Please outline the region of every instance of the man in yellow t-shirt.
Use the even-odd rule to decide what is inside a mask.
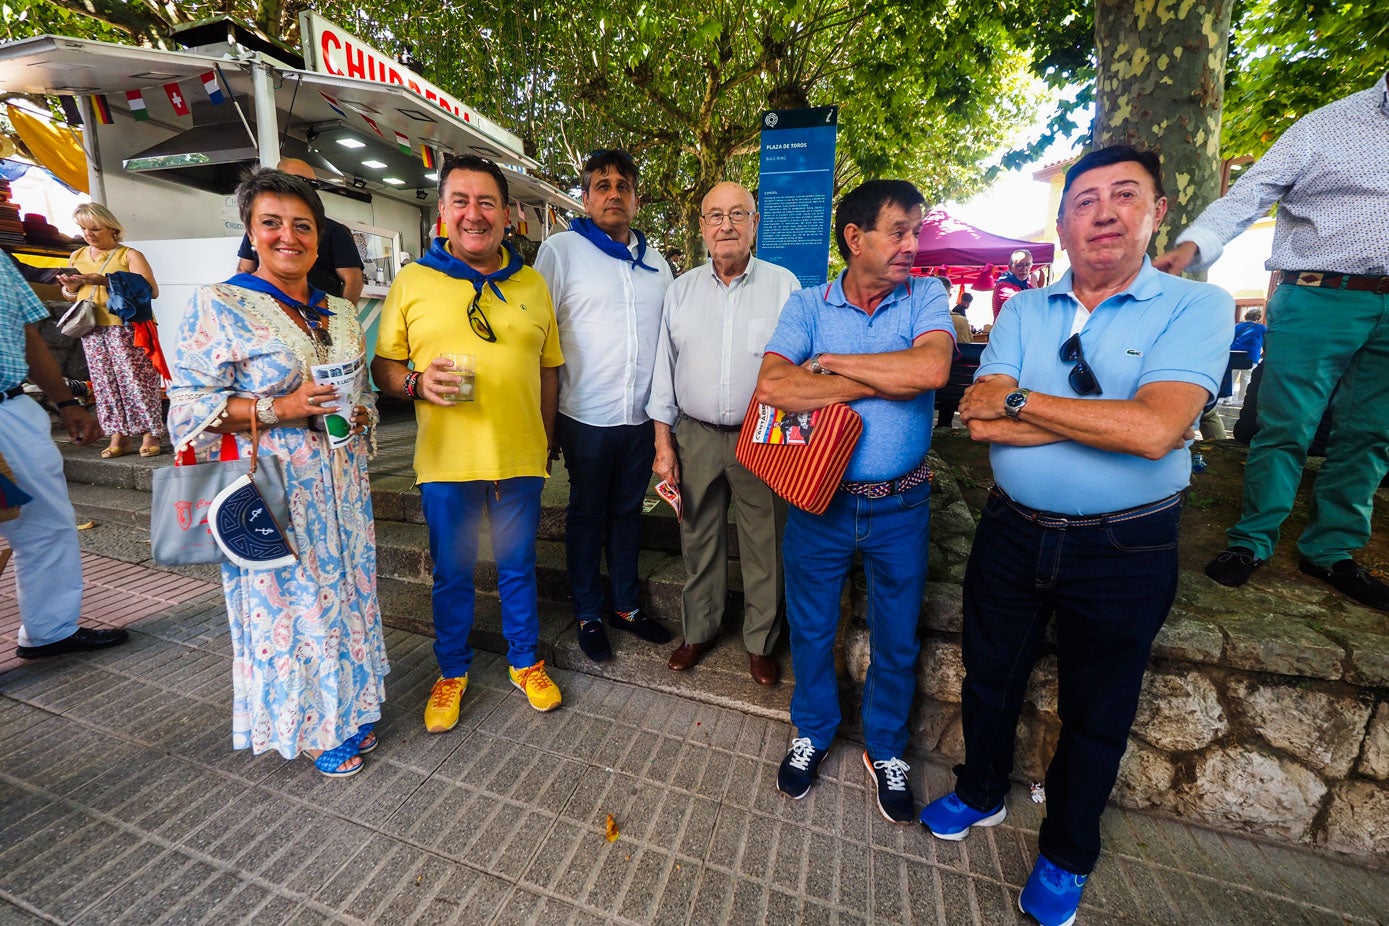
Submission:
[[[441,168],[439,212],[448,237],[435,239],[425,256],[402,269],[391,287],[382,312],[372,373],[381,392],[416,402],[418,433],[414,462],[434,561],[433,616],[440,675],[424,712],[428,732],[441,734],[456,725],[473,653],[468,641],[474,619],[474,580],[481,514],[488,511],[511,679],[538,711],[559,707],[561,695],[536,656],[539,626],[535,570],[541,489],[549,470],[558,395],[558,369],[563,363],[554,310],[544,279],[504,240],[510,195],[503,171],[490,161],[472,155],[446,158]]]

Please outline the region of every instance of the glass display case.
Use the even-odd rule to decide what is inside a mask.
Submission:
[[[383,228],[369,226],[351,222],[344,223],[351,233],[363,263],[364,285],[362,298],[384,298],[400,266],[400,236],[398,232]]]

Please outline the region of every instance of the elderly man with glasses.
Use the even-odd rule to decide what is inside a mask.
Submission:
[[[777,624],[782,578],[780,540],[786,517],[785,504],[735,458],[735,450],[742,421],[755,387],[761,359],[783,305],[800,284],[791,271],[751,256],[759,220],[752,194],[738,183],[722,182],[712,188],[702,202],[701,228],[710,261],[681,276],[666,292],[652,391],[646,410],[655,422],[655,473],[682,493],[681,545],[687,574],[682,601],[684,640],[669,658],[668,667],[676,672],[692,669],[713,646],[721,625],[728,589],[727,543],[729,502],[735,505],[744,600],[742,634],[752,678],[760,685],[776,684],[780,672],[771,654],[780,633]]]
[[[929,804],[921,814],[922,823],[942,840],[963,840],[972,826],[994,826],[1006,817],[1015,731],[1032,667],[1043,649],[1048,622],[1056,622],[1060,737],[1046,776],[1047,815],[1039,834],[1039,857],[1020,898],[1020,908],[1046,926],[1071,923],[1100,850],[1100,818],[1124,754],[1151,645],[1174,599],[1178,575],[1177,540],[1179,517],[1191,469],[1188,448],[1193,423],[1218,391],[1233,330],[1234,301],[1218,287],[1165,275],[1152,267],[1145,251],[1166,210],[1157,156],[1124,145],[1086,153],[1067,173],[1056,228],[1072,268],[1053,285],[1013,296],[1000,316],[959,410],[974,439],[990,443],[995,484],[978,527],[965,575],[962,702],[965,763],[958,767],[955,791]]]
[[[475,608],[474,572],[483,510],[488,514],[511,684],[523,691],[534,709],[547,712],[559,706],[562,698],[537,657],[539,625],[535,568],[541,492],[553,447],[559,368],[563,363],[556,319],[544,280],[504,238],[509,216],[509,193],[505,172],[492,162],[472,155],[446,158],[441,167],[439,213],[448,237],[436,238],[423,257],[400,270],[383,306],[372,373],[381,392],[415,402],[418,430],[414,461],[434,566],[432,608],[440,673],[423,714],[428,732],[441,734],[456,726],[473,656],[469,640]]]

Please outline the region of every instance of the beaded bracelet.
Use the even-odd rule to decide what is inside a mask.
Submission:
[[[403,391],[406,397],[413,400],[418,398],[418,382],[421,375],[421,371],[410,371],[405,376],[403,384]]]

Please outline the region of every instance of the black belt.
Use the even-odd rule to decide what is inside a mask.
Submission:
[[[24,395],[24,389],[22,383],[0,393],[0,402],[6,401]]]
[[[1320,287],[1359,291],[1366,291],[1381,295],[1389,294],[1389,275],[1365,275],[1315,271],[1281,271],[1279,278],[1281,283],[1303,286]]]
[[[839,487],[841,491],[870,498],[883,498],[892,496],[917,486],[932,479],[932,474],[926,461],[923,460],[915,469],[895,479],[878,482],[842,482]]]
[[[700,419],[690,418],[688,419],[709,428],[725,433],[739,433],[742,427],[742,423],[731,425],[725,425],[706,422]]]
[[[1090,515],[1070,515],[1033,509],[1015,501],[995,485],[990,490],[990,497],[1000,500],[1024,519],[1041,527],[1059,529],[1093,527],[1133,520],[1165,510],[1184,501],[1185,490],[1163,499],[1143,505],[1112,512]]]

